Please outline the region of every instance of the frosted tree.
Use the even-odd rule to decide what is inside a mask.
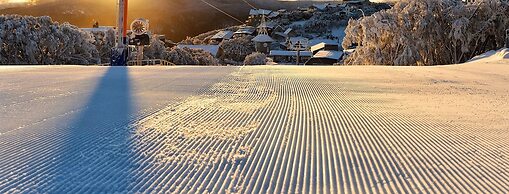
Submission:
[[[94,44],[96,47],[100,55],[101,61],[102,63],[106,63],[110,61],[111,54],[111,50],[114,46],[115,48],[116,40],[116,33],[113,29],[109,29],[106,31],[93,31],[91,32],[94,38]]]
[[[201,49],[197,49],[183,48],[174,47],[168,51],[164,51],[162,54],[162,58],[171,62],[178,65],[196,65],[215,66],[219,64],[218,59],[217,59],[208,52],[205,51]]]
[[[175,47],[169,51],[164,53],[164,59],[165,59],[175,64],[180,65],[193,65],[198,64],[198,61],[193,57],[191,49],[185,48],[182,49],[180,48]]]
[[[153,35],[155,36],[152,36],[150,45],[144,49],[144,57],[148,59],[163,59],[165,55],[166,52],[168,52],[164,42],[163,41],[159,39],[157,35]]]
[[[95,64],[100,62],[100,57],[97,49],[94,44],[94,39],[91,34],[80,30],[78,28],[67,23],[61,24],[52,21],[50,17],[37,17],[13,15],[2,15],[0,18],[0,64]]]
[[[325,32],[331,28],[331,27],[339,25],[341,19],[339,15],[335,15],[330,13],[325,13],[317,12],[319,13],[315,13],[313,17],[304,23],[303,28],[304,29],[306,33],[303,34],[312,33],[327,33]]]
[[[205,51],[201,49],[190,49],[194,59],[198,62],[197,65],[216,66],[219,64],[218,59],[217,59],[208,52]]]
[[[267,56],[265,54],[257,52],[247,55],[244,61],[244,65],[263,65],[267,64]]]
[[[383,65],[428,65],[447,64],[463,62],[477,55],[487,51],[502,47],[504,40],[504,31],[509,25],[509,5],[498,0],[480,0],[473,4],[464,5],[462,2],[453,0],[405,0],[397,2],[392,9],[381,11],[359,20],[350,20],[346,32],[346,36],[343,42],[343,48],[347,49],[353,45],[358,45],[356,50],[344,63],[360,65],[364,64]]]
[[[255,51],[255,47],[253,42],[252,41],[253,37],[251,36],[244,36],[236,38],[229,40],[223,41],[219,46],[223,49],[224,53],[220,58],[223,60],[229,60],[239,62],[243,62],[246,56],[254,52]]]

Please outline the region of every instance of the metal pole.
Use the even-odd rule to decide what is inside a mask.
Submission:
[[[143,65],[142,62],[144,54],[143,51],[144,53],[144,46],[138,46],[137,51],[138,49],[137,58],[137,64],[138,66],[142,66]]]
[[[300,65],[300,50],[301,44],[300,46],[300,41],[297,41],[296,45],[297,47],[297,60],[296,61],[297,65]]]
[[[298,50],[297,53],[297,65],[300,65],[300,50]]]
[[[509,48],[509,29],[507,29],[506,32],[506,42],[505,47],[508,48]]]
[[[118,19],[117,24],[118,30],[117,34],[118,34],[117,44],[115,48],[112,49],[110,65],[115,66],[127,66],[128,59],[127,40],[127,22],[128,0],[119,0],[118,3]]]
[[[127,43],[127,30],[128,4],[128,0],[119,0],[119,4],[118,23],[118,42],[117,47],[119,48],[123,48]]]

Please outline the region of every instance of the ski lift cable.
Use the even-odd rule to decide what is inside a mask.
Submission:
[[[241,0],[252,8],[255,9],[259,9],[253,5],[246,0]]]
[[[235,17],[223,10],[217,7],[210,3],[205,0],[200,0],[204,3],[220,12],[233,19],[237,21],[242,24],[244,24],[244,22],[243,22],[239,19]]]

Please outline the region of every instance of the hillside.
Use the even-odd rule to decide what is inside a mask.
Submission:
[[[239,23],[203,3],[199,0],[174,0],[170,1],[158,0],[149,3],[133,2],[130,6],[130,13],[129,20],[131,21],[136,18],[143,17],[150,20],[152,29],[155,33],[164,34],[171,39],[178,40],[210,30],[229,25],[235,25]],[[73,1],[61,0],[53,2],[43,3],[35,6],[10,8],[2,10],[2,14],[16,14],[38,16],[51,16],[54,20],[62,22],[65,21],[81,27],[91,27],[94,20],[99,21],[100,25],[112,26],[116,24],[115,6],[113,2],[93,1],[89,0],[83,1]],[[250,8],[249,6],[241,1],[233,0],[210,0],[211,4],[218,5],[226,11],[239,18],[246,18]]]
[[[167,37],[175,41],[179,41],[189,36],[193,36],[211,30],[233,25],[238,25],[238,22],[207,5],[200,0],[155,0],[148,3],[141,1],[131,1],[129,21],[141,17],[149,19],[151,23],[152,31],[159,34],[166,34]],[[81,27],[90,27],[94,20],[99,21],[101,25],[111,26],[115,24],[115,1],[77,0],[44,0],[39,2],[37,6],[19,7],[13,7],[1,10],[2,14],[16,14],[38,16],[51,16],[54,20],[62,22],[65,21]],[[249,12],[250,6],[242,1],[236,0],[207,0],[207,2],[216,6],[241,20],[246,19]],[[288,2],[282,3],[272,0],[249,0],[250,4],[257,6],[276,9],[281,8],[294,8],[300,5],[307,5],[312,3],[308,1],[298,2]]]

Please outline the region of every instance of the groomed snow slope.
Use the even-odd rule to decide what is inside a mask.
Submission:
[[[133,192],[224,193],[228,192],[249,193],[429,193],[456,192],[509,193],[509,85],[509,61],[498,60],[450,66],[430,67],[301,67],[279,66],[239,67],[190,67],[170,68],[156,67],[134,68],[84,67],[58,67],[0,72],[0,193],[11,192],[73,193],[88,192]]]

